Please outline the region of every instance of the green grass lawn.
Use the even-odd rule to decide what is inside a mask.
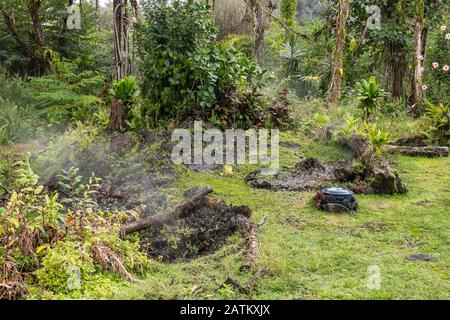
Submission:
[[[239,268],[242,258],[243,239],[238,235],[233,236],[223,248],[213,254],[188,262],[172,264],[159,264],[145,278],[142,283],[121,287],[115,294],[114,298],[149,299],[328,299],[450,299],[450,158],[435,159],[399,157],[394,159],[394,166],[409,189],[408,195],[390,197],[376,196],[358,196],[360,211],[349,214],[329,214],[318,211],[311,204],[312,192],[278,192],[250,189],[241,178],[250,168],[236,168],[234,177],[225,177],[217,173],[186,173],[173,187],[180,192],[193,186],[208,185],[214,188],[216,198],[235,205],[248,205],[254,212],[255,222],[266,214],[270,219],[260,230],[260,258],[252,271],[240,272]],[[342,156],[333,146],[319,145],[320,150],[306,145],[302,151],[295,152],[282,148],[281,161],[283,165],[292,165],[301,156],[316,156],[327,161]],[[369,289],[367,283],[370,266],[377,266],[381,273],[381,289]],[[242,285],[251,284],[252,290],[248,295],[223,285],[228,276],[237,279]],[[439,259],[435,262],[409,261],[405,257],[415,253],[423,253]]]

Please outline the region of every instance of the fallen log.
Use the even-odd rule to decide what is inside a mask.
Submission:
[[[449,153],[448,147],[433,146],[425,147],[415,147],[403,146],[391,145],[387,145],[387,149],[389,152],[396,153],[409,156],[421,156],[433,158],[436,157],[448,157]]]
[[[213,189],[208,187],[209,188],[204,188],[190,192],[188,196],[179,204],[175,207],[167,211],[160,214],[155,215],[145,219],[139,220],[121,227],[120,233],[122,237],[129,234],[157,225],[165,224],[173,220],[181,217],[184,212],[188,211],[195,206],[198,201],[202,199],[213,191]]]
[[[359,136],[353,136],[346,138],[344,138],[342,142],[345,147],[352,151],[355,157],[360,159],[367,173],[368,190],[365,192],[379,194],[390,194],[405,193],[406,189],[399,177],[391,168],[388,162],[384,157],[375,155],[372,147],[367,140]]]
[[[240,229],[243,234],[245,239],[244,260],[240,268],[242,270],[250,269],[254,263],[259,257],[260,253],[259,248],[258,235],[259,229],[267,220],[267,216],[264,216],[260,223],[254,223],[248,220],[249,219],[242,214],[238,219],[237,223]]]

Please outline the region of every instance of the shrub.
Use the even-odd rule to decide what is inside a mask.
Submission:
[[[31,125],[27,118],[27,114],[15,104],[9,100],[5,100],[0,97],[0,145],[15,141],[21,138],[25,138],[26,136],[30,135],[32,130]]]
[[[30,106],[36,109],[37,114],[51,124],[65,123],[69,120],[74,121],[83,121],[90,117],[97,108],[100,103],[100,99],[96,97],[102,87],[104,80],[103,76],[96,73],[97,72],[83,70],[79,65],[80,61],[69,62],[69,61],[60,61],[56,57],[53,62],[55,66],[55,73],[40,77],[29,77],[29,82],[24,85],[24,90],[31,99]]]
[[[254,42],[252,38],[250,36],[246,35],[240,35],[230,34],[225,38],[224,42],[225,46],[230,47],[232,47],[243,53],[244,53],[249,57],[251,57],[254,49]]]
[[[255,108],[259,101],[257,92],[261,86],[264,73],[250,57],[234,48],[217,42],[217,31],[210,12],[202,3],[195,1],[175,1],[170,5],[161,0],[146,0],[143,4],[146,19],[137,29],[137,36],[141,54],[140,68],[143,75],[142,94],[146,103],[158,107],[159,117],[163,119],[175,119],[181,121],[190,118],[200,118],[208,121],[213,116],[222,124],[244,127],[250,126],[256,119],[245,117],[238,119],[242,109],[248,109],[247,105],[250,101]],[[251,118],[259,113],[251,112]],[[252,95],[251,99],[247,99],[248,95]]]
[[[427,45],[427,54],[424,75],[424,84],[426,84],[428,88],[426,95],[428,100],[435,103],[448,101],[450,81],[449,71],[444,71],[443,67],[449,64],[450,58],[450,42],[445,37],[448,32],[448,28],[442,31],[438,26],[433,28],[429,28],[429,33]],[[434,21],[434,26],[446,25],[448,26],[450,22],[448,15],[443,15],[444,19],[440,22]],[[436,68],[431,67],[433,62],[437,62],[440,66]]]
[[[269,108],[269,114],[271,126],[277,128],[285,128],[292,124],[291,112],[288,108],[289,102],[287,97],[289,92],[288,88],[283,88],[278,91],[278,103],[274,106]]]
[[[94,281],[99,273],[107,272],[127,280],[135,280],[129,271],[142,272],[148,260],[139,252],[137,245],[121,239],[119,235],[120,223],[136,214],[132,212],[118,213],[102,212],[94,199],[98,186],[98,179],[91,178],[87,184],[82,185],[75,169],[73,169],[62,176],[62,186],[66,197],[61,200],[56,192],[51,193],[38,184],[39,177],[32,171],[27,158],[16,172],[18,190],[11,193],[5,207],[0,209],[0,299],[14,299],[26,293],[25,272],[35,272],[38,287],[58,293],[65,293],[71,290],[85,290],[87,287],[71,286],[70,280],[85,282]],[[69,269],[78,273],[73,275]]]
[[[355,88],[357,92],[357,96],[360,102],[359,104],[359,108],[362,109],[364,116],[364,120],[368,121],[371,114],[379,107],[381,102],[383,98],[387,96],[387,94],[384,90],[379,87],[374,76],[372,76],[368,81],[364,79],[360,82],[356,83]]]
[[[132,120],[132,116],[131,109],[134,103],[136,98],[138,95],[138,90],[136,78],[129,76],[128,76],[113,83],[112,88],[110,91],[111,96],[123,105],[123,109],[124,113],[125,121],[128,122]]]
[[[288,76],[294,76],[299,74],[301,62],[305,54],[304,50],[301,49],[298,44],[298,38],[296,34],[291,34],[288,44],[284,45],[283,49],[281,51],[280,55],[282,62],[283,67],[285,71]]]
[[[380,156],[381,156],[384,151],[385,146],[389,143],[390,139],[390,137],[386,131],[382,128],[377,128],[379,127],[375,124],[371,125],[365,124],[367,133],[367,137],[373,148],[375,155]]]
[[[449,145],[450,133],[450,102],[445,105],[442,103],[438,104],[434,104],[427,102],[428,107],[427,114],[430,122],[430,126],[427,132],[432,136],[433,142],[439,145]]]

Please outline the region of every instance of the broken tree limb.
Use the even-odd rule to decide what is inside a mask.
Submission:
[[[121,237],[156,225],[160,225],[181,217],[183,213],[193,207],[198,201],[202,199],[207,195],[214,191],[213,189],[208,187],[209,188],[204,188],[194,191],[187,196],[182,202],[175,207],[167,211],[160,214],[155,215],[145,219],[139,220],[129,224],[122,226],[120,231]]]
[[[425,147],[415,147],[403,146],[387,145],[387,149],[389,152],[396,153],[409,156],[419,156],[432,157],[430,158],[437,157],[448,157],[449,153],[448,147],[435,146]]]
[[[350,137],[344,138],[342,142],[345,147],[352,151],[355,157],[360,159],[367,172],[367,178],[369,189],[368,191],[377,194],[392,194],[405,193],[406,189],[399,177],[391,168],[388,162],[384,157],[375,155],[373,148],[365,138],[355,135]]]
[[[250,269],[253,264],[259,257],[260,253],[259,249],[258,236],[259,228],[266,223],[267,219],[265,215],[259,223],[254,223],[248,220],[248,218],[242,215],[237,218],[238,219],[237,223],[240,229],[243,234],[245,239],[244,260],[240,268],[242,270]]]
[[[258,238],[258,226],[254,223],[250,222],[246,217],[240,215],[238,222],[241,231],[245,239],[244,260],[240,268],[241,270],[250,269],[251,267],[258,258],[260,253],[259,251]]]

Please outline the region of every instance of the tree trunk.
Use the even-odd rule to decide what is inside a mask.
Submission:
[[[119,80],[130,74],[130,70],[131,66],[129,52],[128,25],[127,0],[114,0],[113,4],[114,42],[115,68],[114,76],[114,80]]]
[[[261,63],[264,56],[264,50],[265,50],[264,46],[265,32],[269,26],[269,22],[270,22],[268,17],[265,13],[263,8],[261,7],[260,0],[247,0],[247,3],[251,8],[253,16],[254,36],[254,57]],[[268,10],[273,10],[273,6],[269,6]]]
[[[99,0],[95,0],[95,7],[96,23],[96,30],[97,32],[100,31],[100,22],[99,24],[100,13]]]
[[[420,117],[420,109],[423,98],[423,92],[422,88],[423,84],[423,73],[422,69],[425,63],[425,52],[427,41],[428,30],[425,26],[424,20],[425,12],[425,6],[423,0],[418,7],[418,15],[414,30],[414,43],[413,47],[414,51],[414,59],[416,59],[412,81],[412,92],[409,103],[411,107],[411,111],[414,117]],[[422,55],[423,60],[418,59]]]
[[[329,88],[327,106],[337,106],[340,100],[342,83],[343,75],[343,62],[345,39],[345,30],[347,18],[348,17],[349,5],[350,0],[339,0],[338,9],[338,14],[336,20],[336,45],[334,53],[332,77],[332,80]]]
[[[115,67],[113,76],[113,80],[116,81],[122,79],[131,73],[131,64],[128,34],[128,15],[127,8],[128,0],[113,0],[113,13],[114,35],[114,45]],[[119,130],[125,126],[125,122],[124,107],[122,103],[113,99],[110,117],[110,130],[115,131]]]
[[[121,227],[121,234],[122,236],[139,231],[157,225],[161,225],[173,220],[178,219],[182,216],[182,214],[192,208],[198,201],[202,199],[212,192],[214,191],[208,187],[196,191],[187,197],[178,205],[174,208],[167,211],[163,213],[155,215],[143,220],[139,220],[129,224]]]
[[[405,95],[405,77],[407,66],[407,59],[405,51],[405,45],[397,38],[388,37],[384,42],[384,48],[383,57],[385,72],[386,89],[391,93],[394,98],[400,97]],[[383,18],[391,23],[395,26],[397,33],[402,31],[397,28],[404,23],[396,9],[400,4],[401,0],[388,0],[382,10],[384,14]]]
[[[405,63],[406,57],[401,53],[403,48],[396,44],[392,43],[390,44],[391,48],[389,56],[390,54],[390,59],[392,59],[388,65],[389,71],[390,76],[391,74],[390,84],[391,86],[390,91],[393,97],[397,98],[402,96],[404,92]],[[393,59],[392,58],[400,54],[402,55]]]
[[[449,153],[449,148],[447,147],[436,146],[424,147],[397,146],[394,145],[387,145],[388,152],[396,153],[409,156],[420,156],[433,158],[438,157],[448,157]]]
[[[39,16],[39,12],[41,4],[40,0],[29,0],[28,7],[31,18],[35,32],[36,36],[37,44],[41,47],[45,47],[46,43],[44,34],[41,21]]]
[[[110,130],[114,132],[114,131],[118,131],[122,130],[125,126],[125,120],[124,107],[122,103],[114,98],[112,100],[112,105],[110,117]]]

